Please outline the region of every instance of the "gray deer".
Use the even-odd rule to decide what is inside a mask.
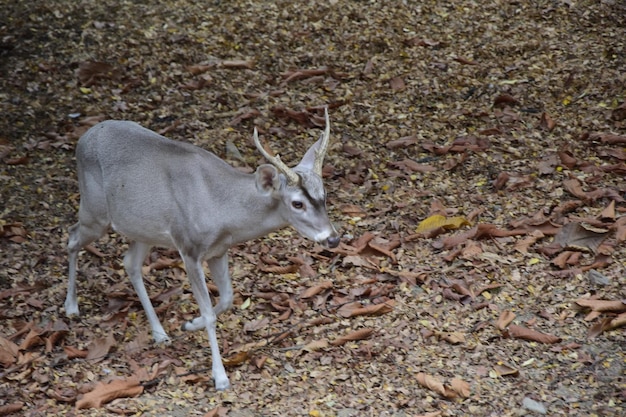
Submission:
[[[67,316],[79,315],[76,284],[77,259],[79,250],[105,234],[110,227],[131,240],[124,258],[125,269],[144,309],[156,342],[168,342],[169,338],[156,314],[144,285],[141,270],[143,262],[152,246],[176,248],[184,262],[193,293],[199,307],[200,316],[184,324],[183,330],[198,330],[206,328],[211,348],[213,376],[217,390],[227,389],[230,385],[220,354],[216,333],[216,316],[232,307],[233,291],[228,269],[228,249],[232,246],[290,225],[303,235],[327,247],[338,247],[340,237],[328,218],[322,175],[323,160],[328,147],[330,132],[329,116],[325,110],[326,128],[319,140],[309,148],[298,165],[291,169],[283,163],[278,155],[272,156],[261,146],[256,128],[253,136],[256,147],[271,164],[260,165],[254,174],[242,173],[211,153],[191,144],[170,140],[131,121],[104,121],[90,128],[79,140],[76,149],[77,171],[81,198],[77,223],[69,228],[69,284],[64,306]],[[213,309],[202,267],[203,259],[207,262],[220,294],[219,301]]]

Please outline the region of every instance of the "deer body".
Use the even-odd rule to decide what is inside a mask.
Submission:
[[[110,227],[131,240],[123,263],[147,316],[155,341],[164,342],[169,340],[155,312],[143,283],[141,268],[151,246],[173,247],[178,250],[184,262],[193,293],[199,306],[200,316],[182,326],[186,330],[207,329],[212,354],[213,374],[217,389],[228,389],[229,381],[221,360],[216,333],[216,316],[232,306],[233,291],[228,270],[227,251],[231,246],[266,234],[291,224],[304,236],[330,247],[338,246],[339,238],[326,213],[325,194],[321,178],[321,163],[328,141],[328,115],[325,136],[309,149],[299,164],[293,169],[287,168],[278,157],[270,157],[260,145],[255,129],[255,142],[258,148],[273,163],[259,166],[254,174],[241,173],[213,154],[190,144],[170,140],[135,123],[126,121],[106,121],[94,126],[81,137],[76,148],[77,170],[81,197],[78,222],[69,228],[69,282],[65,306],[66,314],[75,316],[79,313],[76,295],[76,274],[78,253],[81,248],[104,235]],[[220,294],[219,302],[213,309],[201,264],[206,259]]]

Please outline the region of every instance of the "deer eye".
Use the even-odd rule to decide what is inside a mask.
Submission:
[[[292,203],[292,207],[298,210],[299,210],[303,209],[304,205],[301,201],[293,201]]]

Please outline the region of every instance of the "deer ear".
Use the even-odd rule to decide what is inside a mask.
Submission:
[[[313,144],[307,151],[300,162],[294,169],[305,170],[313,170],[316,157],[316,153],[321,143],[322,139],[321,138]]]
[[[266,164],[258,166],[255,174],[256,184],[257,189],[262,193],[268,195],[280,188],[281,183],[278,170],[272,165]]]

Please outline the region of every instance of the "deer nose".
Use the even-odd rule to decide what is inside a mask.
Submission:
[[[335,248],[339,245],[340,241],[340,237],[336,236],[334,237],[329,237],[327,240],[327,244],[329,248]]]

